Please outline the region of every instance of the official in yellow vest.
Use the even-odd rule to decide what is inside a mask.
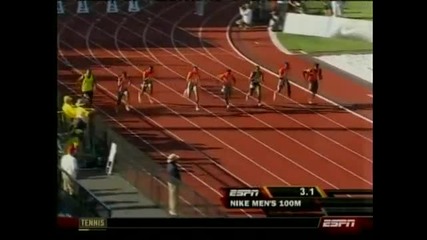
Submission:
[[[93,91],[95,90],[96,84],[95,78],[93,75],[91,70],[89,69],[87,69],[85,73],[79,78],[79,81],[81,81],[81,88],[83,96],[89,100],[89,104],[91,105],[93,100]]]
[[[75,118],[76,118],[76,114],[75,107],[73,104],[73,99],[69,96],[64,96],[64,98],[62,108],[63,113],[67,119],[71,121]]]

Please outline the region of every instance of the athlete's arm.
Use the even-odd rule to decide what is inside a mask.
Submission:
[[[304,79],[307,80],[307,76],[310,70],[309,69],[305,69],[307,70],[304,70],[302,74],[303,74]]]
[[[129,78],[127,78],[127,87],[130,88],[131,84],[131,79]]]
[[[223,73],[217,76],[220,81],[223,82],[225,81],[225,73]]]
[[[249,81],[251,81],[254,76],[254,72],[251,72],[251,73],[249,77]]]
[[[146,79],[146,72],[144,70],[143,75],[143,81],[147,80]]]
[[[322,80],[323,76],[322,75],[322,69],[319,68],[319,70],[318,74],[319,80]]]
[[[237,84],[236,83],[236,79],[233,75],[232,77],[233,85]]]
[[[264,80],[264,73],[262,72],[260,72],[261,76],[261,82],[265,81]]]

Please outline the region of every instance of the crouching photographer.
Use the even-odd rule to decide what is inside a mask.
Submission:
[[[252,24],[252,18],[253,12],[251,8],[250,9],[249,4],[244,4],[239,8],[240,16],[241,14],[241,19],[237,20],[236,23],[239,27],[240,28],[245,29],[251,26]]]

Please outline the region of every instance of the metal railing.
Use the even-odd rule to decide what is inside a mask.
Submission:
[[[164,167],[155,162],[135,145],[130,143],[119,133],[109,128],[100,116],[94,116],[94,120],[96,128],[94,130],[96,138],[94,141],[101,141],[110,146],[113,142],[117,144],[117,152],[115,157],[114,172],[118,173],[139,190],[143,194],[152,200],[157,205],[162,208],[167,209],[168,203],[168,186],[169,176]],[[182,181],[179,185],[179,215],[187,217],[226,217],[220,206],[213,204],[203,197]]]

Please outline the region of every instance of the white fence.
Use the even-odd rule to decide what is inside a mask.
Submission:
[[[293,34],[324,37],[348,37],[373,42],[373,21],[359,20],[344,18],[329,16],[321,16],[301,14],[291,13],[287,13],[284,21],[283,32]]]

